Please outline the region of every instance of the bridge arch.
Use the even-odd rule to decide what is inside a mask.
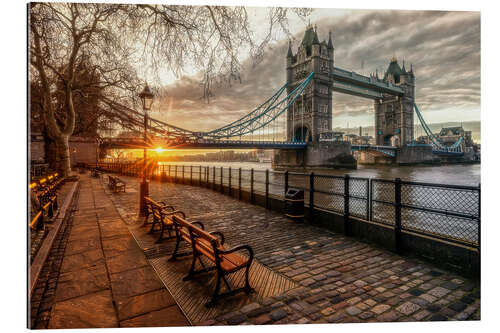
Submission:
[[[310,129],[305,125],[303,126],[297,126],[294,131],[293,140],[293,142],[311,142],[312,140],[312,135]]]
[[[381,145],[388,146],[399,147],[400,145],[400,139],[398,135],[387,135],[385,136],[384,137],[383,144]]]

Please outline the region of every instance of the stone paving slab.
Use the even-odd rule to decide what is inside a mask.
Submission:
[[[50,273],[55,277],[51,283],[55,286],[55,297],[51,298],[46,293],[41,301],[46,315],[38,322],[48,322],[46,326],[36,326],[40,328],[88,328],[154,326],[187,326],[188,322],[152,268],[148,265],[143,252],[137,245],[98,180],[93,179],[86,175],[81,175],[81,184],[77,209],[74,213],[66,245],[62,254],[62,261],[58,271]]]
[[[258,260],[269,268],[294,280],[300,287],[280,295],[263,299],[251,304],[252,310],[248,311],[249,304],[205,321],[204,325],[223,324],[265,324],[351,322],[418,321],[449,320],[480,320],[480,286],[478,281],[469,279],[418,259],[398,255],[370,244],[303,223],[294,223],[278,213],[237,200],[205,188],[152,181],[150,185],[150,196],[156,200],[163,200],[186,213],[189,218],[203,221],[207,229],[222,231],[230,244],[251,244]],[[121,215],[128,216],[132,220],[138,210],[137,193],[121,193],[113,196],[113,201]],[[123,177],[128,187],[138,189],[138,179]]]

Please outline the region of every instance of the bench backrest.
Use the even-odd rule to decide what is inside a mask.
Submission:
[[[176,225],[176,228],[181,228],[185,229],[190,232],[191,237],[191,241],[194,247],[199,251],[205,254],[210,258],[215,261],[215,254],[216,250],[215,247],[219,247],[221,246],[218,238],[192,224],[183,218],[175,215],[173,217],[174,224]],[[199,240],[204,240],[205,242],[201,241]]]
[[[162,206],[158,203],[152,199],[148,197],[145,197],[145,201],[148,208],[151,214],[156,218],[161,218],[161,214]]]
[[[145,197],[146,204],[153,206],[153,207],[162,208],[162,206],[158,203],[149,197]]]

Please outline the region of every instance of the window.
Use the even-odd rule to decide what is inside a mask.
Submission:
[[[328,95],[328,86],[324,85],[319,85],[318,90],[319,93],[326,95]]]

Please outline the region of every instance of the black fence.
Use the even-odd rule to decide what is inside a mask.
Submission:
[[[164,179],[221,190],[228,189],[229,193],[241,197],[242,192],[250,193],[252,200],[255,194],[265,196],[267,208],[270,197],[284,201],[284,195],[290,187],[304,190],[305,204],[309,209],[309,219],[314,219],[315,210],[330,211],[344,216],[344,230],[348,233],[350,216],[392,227],[396,238],[401,237],[401,232],[405,231],[433,237],[479,249],[480,245],[480,187],[437,184],[396,180],[374,179],[344,176],[323,175],[312,173],[281,172],[277,171],[203,166],[169,165],[160,165],[149,169],[146,173],[160,179]],[[141,176],[142,165],[132,164],[103,163],[96,165],[99,169],[131,176]]]

